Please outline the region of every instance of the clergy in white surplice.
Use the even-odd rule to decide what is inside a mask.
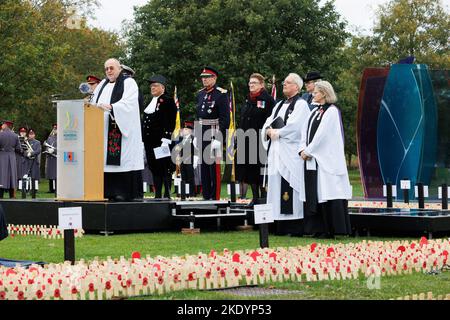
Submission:
[[[120,62],[116,59],[110,59],[105,62],[106,78],[96,87],[92,101],[105,110],[104,119],[104,136],[105,156],[104,160],[105,184],[105,197],[114,201],[130,201],[139,198],[141,194],[142,185],[139,178],[144,167],[143,147],[138,96],[139,92],[137,84],[133,78],[124,76]]]
[[[298,153],[301,139],[301,129],[310,116],[310,110],[307,103],[299,97],[299,93],[303,85],[301,77],[296,74],[292,73],[288,75],[283,83],[283,93],[286,99],[277,103],[273,110],[271,115],[266,121],[261,132],[261,136],[264,147],[268,150],[267,169],[268,182],[267,187],[267,203],[272,204],[274,216],[274,220],[297,220],[303,218],[303,203],[300,198],[301,191],[304,187],[301,168],[303,162]]]
[[[348,201],[353,196],[347,169],[344,148],[344,137],[340,111],[334,103],[337,99],[331,84],[326,81],[320,81],[315,84],[313,96],[316,105],[302,131],[302,140],[299,151],[305,163],[301,168],[305,186],[302,190],[301,197],[305,202],[304,233],[313,235],[320,238],[333,238],[337,234],[347,235],[351,233],[351,227],[348,212]]]

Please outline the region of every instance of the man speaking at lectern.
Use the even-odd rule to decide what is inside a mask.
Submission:
[[[104,117],[104,144],[105,148],[104,181],[104,196],[111,201],[131,201],[140,197],[140,190],[142,186],[139,177],[144,168],[142,139],[138,97],[138,86],[133,78],[124,76],[121,64],[117,59],[108,59],[105,63],[106,78],[95,89],[92,101],[105,110]]]

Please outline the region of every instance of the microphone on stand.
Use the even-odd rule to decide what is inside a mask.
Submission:
[[[81,83],[79,87],[80,92],[85,95],[90,94],[90,91],[91,89],[88,83]]]

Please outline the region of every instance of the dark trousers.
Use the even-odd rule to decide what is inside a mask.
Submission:
[[[4,198],[4,194],[5,190],[8,190],[9,194],[9,196],[11,199],[15,198],[15,189],[6,189],[0,188],[0,198],[2,199]]]
[[[49,179],[49,193],[55,193],[56,191],[56,179]]]
[[[183,164],[183,162],[180,166],[181,178],[183,182],[189,184],[189,192],[190,196],[194,196],[195,194],[195,178],[194,169],[192,164]]]
[[[155,189],[155,198],[162,198],[162,188],[164,184],[164,198],[170,198],[171,184],[171,178],[170,174],[160,175],[158,175],[154,174],[153,177]]]
[[[202,162],[201,167],[201,174],[202,188],[203,196],[204,200],[215,200],[216,194],[216,164],[214,164],[210,165]]]

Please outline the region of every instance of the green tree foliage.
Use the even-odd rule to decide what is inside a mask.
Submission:
[[[82,15],[76,28],[68,28],[68,22],[74,19],[73,6],[79,5],[82,13],[88,16],[96,2],[87,0],[75,1],[44,0],[40,1],[19,1],[5,0],[0,3],[0,62],[0,118],[7,118],[15,121],[17,127],[22,125],[31,126],[37,131],[38,139],[44,139],[51,128],[51,124],[56,120],[56,109],[52,107],[52,95],[60,94],[63,99],[81,98],[78,88],[79,84],[84,81],[87,73],[93,73],[99,76],[103,75],[103,63],[109,56],[119,56],[123,55],[119,40],[116,35],[99,30],[88,28]]]
[[[320,70],[332,83],[339,75],[342,53],[341,49],[348,35],[344,30],[345,26],[331,1],[321,6],[314,0],[158,0],[154,0],[135,11],[135,23],[128,32],[130,54],[129,61],[137,70],[140,77],[145,78],[157,72],[168,77],[172,85],[177,85],[184,118],[194,113],[195,95],[201,87],[199,76],[202,66],[209,65],[216,67],[220,73],[218,84],[227,88],[232,80],[236,89],[236,101],[238,105],[243,103],[248,90],[247,85],[249,75],[257,71],[270,78],[274,73],[277,77],[279,97],[282,95],[280,83],[289,72],[296,72],[303,76],[309,70]],[[144,86],[144,92],[148,94],[148,87]]]

